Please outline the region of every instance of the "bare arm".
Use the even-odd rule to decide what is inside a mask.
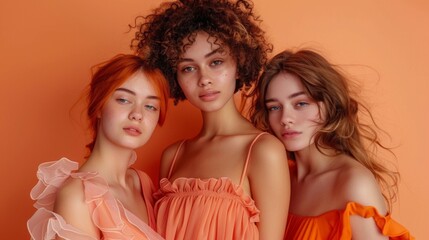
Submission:
[[[99,231],[93,223],[89,212],[88,207],[85,202],[84,190],[82,184],[82,182],[78,179],[73,179],[63,186],[61,190],[57,194],[54,211],[62,216],[66,222],[66,223],[71,225],[92,237],[99,239],[100,235]],[[62,239],[61,237],[56,239]]]
[[[290,180],[286,154],[283,144],[273,136],[269,135],[265,135],[258,139],[253,148],[249,165],[248,175],[252,196],[260,212],[260,220],[258,227],[260,235],[260,239],[268,239],[272,240],[284,238],[284,233],[286,225],[290,198]]]
[[[347,173],[350,175],[345,179],[346,187],[346,199],[350,199],[349,201],[356,202],[364,206],[371,206],[377,209],[378,213],[384,216],[387,214],[386,206],[378,184],[370,172],[366,170],[362,171],[362,170],[355,169]],[[373,218],[366,218],[356,215],[350,216],[350,221],[353,239],[356,240],[372,239],[376,240],[380,239],[388,239],[388,237],[382,235]]]

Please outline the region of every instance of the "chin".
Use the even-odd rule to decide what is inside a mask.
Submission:
[[[285,147],[286,150],[290,152],[294,152],[299,151],[305,148],[306,147],[301,146],[297,146],[289,145],[289,146],[284,143]]]

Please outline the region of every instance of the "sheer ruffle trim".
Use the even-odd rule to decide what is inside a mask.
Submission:
[[[35,240],[44,239],[54,239],[58,236],[65,239],[73,239],[92,240],[96,240],[96,239],[84,233],[80,230],[65,222],[63,218],[59,215],[55,213],[44,208],[39,208],[27,223],[28,230],[31,236],[31,239],[37,239]]]
[[[60,160],[52,162],[48,162],[40,164],[38,168],[37,174],[38,182],[33,188],[30,193],[31,198],[37,202],[34,205],[37,209],[42,207],[48,210],[52,210],[55,202],[57,190],[71,174],[72,171],[76,171],[78,168],[78,163],[71,161],[66,158],[61,158]]]
[[[252,222],[259,222],[259,210],[256,206],[253,199],[243,191],[241,187],[236,185],[227,177],[217,179],[215,178],[204,179],[194,178],[181,178],[175,179],[172,183],[166,178],[160,179],[160,189],[153,195],[156,201],[162,197],[166,195],[172,194],[183,195],[207,195],[218,196],[221,198],[238,198],[241,203],[248,211]]]
[[[38,209],[28,222],[28,230],[34,239],[45,239],[57,235],[67,239],[93,239],[72,226],[66,223],[62,217],[52,211],[54,206],[57,191],[61,186],[69,177],[82,180],[86,202],[91,212],[92,220],[96,227],[100,229],[106,239],[125,239],[134,239],[136,232],[141,232],[140,236],[152,235],[155,237],[149,239],[160,239],[154,231],[145,223],[130,213],[110,194],[107,182],[95,172],[75,172],[78,168],[78,163],[63,158],[55,162],[48,162],[40,165],[37,174],[39,181],[31,192],[31,198],[37,202],[33,205]],[[126,222],[131,223],[141,231],[137,231],[131,227],[127,226]],[[130,165],[136,160],[134,155],[134,159],[130,159]]]
[[[54,162],[48,162],[40,164],[37,172],[38,182],[30,193],[31,199],[36,200],[34,207],[38,209],[28,221],[27,226],[32,239],[54,239],[57,235],[65,239],[95,239],[76,228],[66,223],[64,219],[59,215],[53,212],[57,191],[62,185],[72,174],[72,172],[78,170],[78,163],[71,161],[66,158],[63,158]]]
[[[415,239],[411,235],[409,231],[399,223],[392,219],[390,213],[386,216],[381,216],[374,207],[368,206],[364,206],[354,202],[347,203],[347,205],[343,213],[343,226],[344,226],[342,235],[347,235],[351,236],[350,217],[352,215],[358,215],[365,218],[373,218],[378,228],[379,228],[383,235],[387,236],[391,239],[400,240],[411,239]]]

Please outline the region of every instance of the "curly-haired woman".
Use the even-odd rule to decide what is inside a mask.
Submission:
[[[186,99],[202,113],[203,125],[198,135],[171,145],[163,152],[160,174],[160,189],[156,196],[157,231],[167,239],[283,239],[287,216],[290,190],[288,168],[285,151],[280,141],[273,136],[259,130],[240,114],[234,102],[234,93],[244,86],[248,86],[257,79],[271,49],[271,45],[267,42],[259,25],[260,21],[254,12],[253,3],[249,1],[202,0],[188,1],[184,0],[164,3],[141,23],[133,43],[139,54],[148,58],[151,63],[160,68],[169,81],[171,93],[176,102]]]

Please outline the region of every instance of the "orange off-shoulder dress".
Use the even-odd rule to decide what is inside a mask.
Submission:
[[[230,179],[225,177],[221,178],[198,179],[196,178],[180,178],[176,179],[171,183],[169,179],[178,154],[185,141],[183,141],[177,149],[167,177],[160,180],[160,189],[155,195],[156,202],[155,207],[155,213],[157,217],[157,231],[168,240],[202,239],[207,240],[250,240],[259,239],[259,233],[256,223],[259,222],[259,211],[251,197],[243,191],[242,184],[245,177],[252,147],[255,142],[263,133],[257,135],[250,145],[245,162],[240,181],[238,185],[234,184]]]
[[[63,158],[57,161],[40,164],[37,174],[39,181],[33,189],[30,194],[33,200],[37,200],[34,206],[38,209],[27,222],[27,227],[32,239],[38,240],[45,239],[54,239],[58,236],[65,239],[93,240],[96,239],[90,236],[66,222],[62,216],[53,211],[57,191],[61,186],[69,177],[81,180],[84,187],[86,202],[94,223],[100,231],[102,236],[101,239],[129,240],[133,239],[150,240],[162,240],[163,238],[153,230],[156,226],[153,208],[153,200],[152,196],[154,189],[153,184],[149,176],[141,171],[136,170],[139,176],[141,184],[142,192],[146,205],[149,221],[149,225],[144,222],[124,207],[109,191],[109,187],[104,179],[99,176],[97,172],[76,172],[79,163]]]
[[[402,240],[414,239],[410,234],[408,230],[391,218],[390,214],[386,216],[381,216],[374,207],[364,206],[354,202],[349,202],[343,210],[335,210],[327,212],[318,216],[299,216],[289,213],[287,226],[284,239],[288,239],[293,240],[298,239],[327,240],[339,240],[352,239],[352,232],[350,222],[350,216],[355,215],[367,218],[373,218],[377,226],[382,234],[389,237],[389,239]]]
[[[332,210],[317,216],[300,216],[289,212],[286,230],[284,239],[293,240],[311,239],[314,240],[345,240],[352,239],[352,232],[350,222],[350,216],[354,215],[366,218],[373,218],[377,226],[382,234],[389,237],[389,239],[402,240],[415,239],[410,234],[408,230],[391,218],[390,213],[386,216],[381,216],[374,207],[368,206],[364,206],[355,202],[349,202],[344,209],[338,210]],[[290,172],[296,171],[296,165],[291,161],[289,161]]]

